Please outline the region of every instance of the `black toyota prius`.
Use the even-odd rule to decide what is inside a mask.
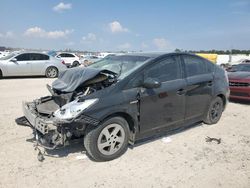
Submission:
[[[203,58],[192,54],[180,53],[169,53],[165,54],[161,53],[133,53],[124,55],[110,56],[92,64],[88,67],[80,67],[69,69],[59,75],[58,79],[53,82],[51,86],[46,85],[51,95],[39,98],[31,102],[24,102],[23,107],[24,117],[17,119],[17,124],[28,125],[34,130],[37,144],[47,149],[53,149],[67,145],[70,141],[81,138],[88,154],[96,161],[105,161],[112,160],[120,156],[126,151],[129,144],[133,145],[136,141],[150,137],[164,130],[170,131],[190,125],[199,122],[203,122],[207,124],[214,124],[218,122],[226,105],[229,93],[229,89],[227,76],[224,70],[211,62]]]

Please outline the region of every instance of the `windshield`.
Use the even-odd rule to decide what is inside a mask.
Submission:
[[[1,58],[0,59],[1,60],[7,60],[15,56],[17,54],[13,53],[12,53],[8,54],[8,55]]]
[[[250,72],[250,64],[242,64],[235,66],[233,69],[233,70],[238,71],[243,71]]]
[[[135,70],[140,66],[144,64],[149,58],[150,57],[140,56],[124,55],[122,56],[114,56],[105,58],[90,65],[89,66],[89,67],[101,69],[106,69],[116,73],[119,75],[119,79],[121,79],[125,77]]]

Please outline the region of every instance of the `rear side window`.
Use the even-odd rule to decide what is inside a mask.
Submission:
[[[48,55],[42,54],[40,54],[41,61],[42,60],[49,60],[50,59]]]
[[[66,57],[76,57],[74,55],[70,54],[66,54]]]
[[[49,56],[45,55],[46,54],[32,53],[34,54],[30,54],[30,60],[35,61],[45,60],[49,60]]]
[[[66,57],[66,54],[62,53],[62,54],[57,55],[61,57]]]
[[[183,55],[184,60],[186,69],[187,76],[189,77],[204,74],[211,73],[213,71],[214,65],[210,62],[198,57],[190,55]]]
[[[182,77],[181,74],[181,70],[178,59],[179,59],[178,56],[170,56],[159,62],[154,64],[154,65],[149,68],[145,70],[144,75],[144,79],[148,78],[148,77],[156,79],[162,82],[174,80],[179,79]]]

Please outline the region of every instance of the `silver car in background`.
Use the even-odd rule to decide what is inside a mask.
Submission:
[[[17,76],[33,76],[44,75],[49,78],[54,78],[58,76],[59,72],[60,72],[67,69],[67,68],[63,60],[61,60],[44,53],[34,52],[23,52],[21,53],[12,53],[7,56],[0,58],[0,77]]]

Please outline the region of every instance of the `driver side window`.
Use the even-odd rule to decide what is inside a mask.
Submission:
[[[133,79],[129,82],[127,88],[133,88],[142,86],[143,82],[146,78],[152,78],[157,80],[161,82],[171,81],[172,80],[181,79],[182,77],[182,72],[181,67],[179,63],[179,56],[170,56],[158,62],[153,63],[153,65],[143,70],[140,75]]]
[[[28,54],[21,54],[17,56],[16,57],[17,61],[29,61],[30,59],[30,55]]]
[[[148,78],[152,78],[157,80],[161,82],[164,82],[179,79],[181,78],[181,68],[179,64],[178,57],[179,56],[170,56],[164,59],[159,62],[154,63],[154,65],[144,71],[144,79]]]

